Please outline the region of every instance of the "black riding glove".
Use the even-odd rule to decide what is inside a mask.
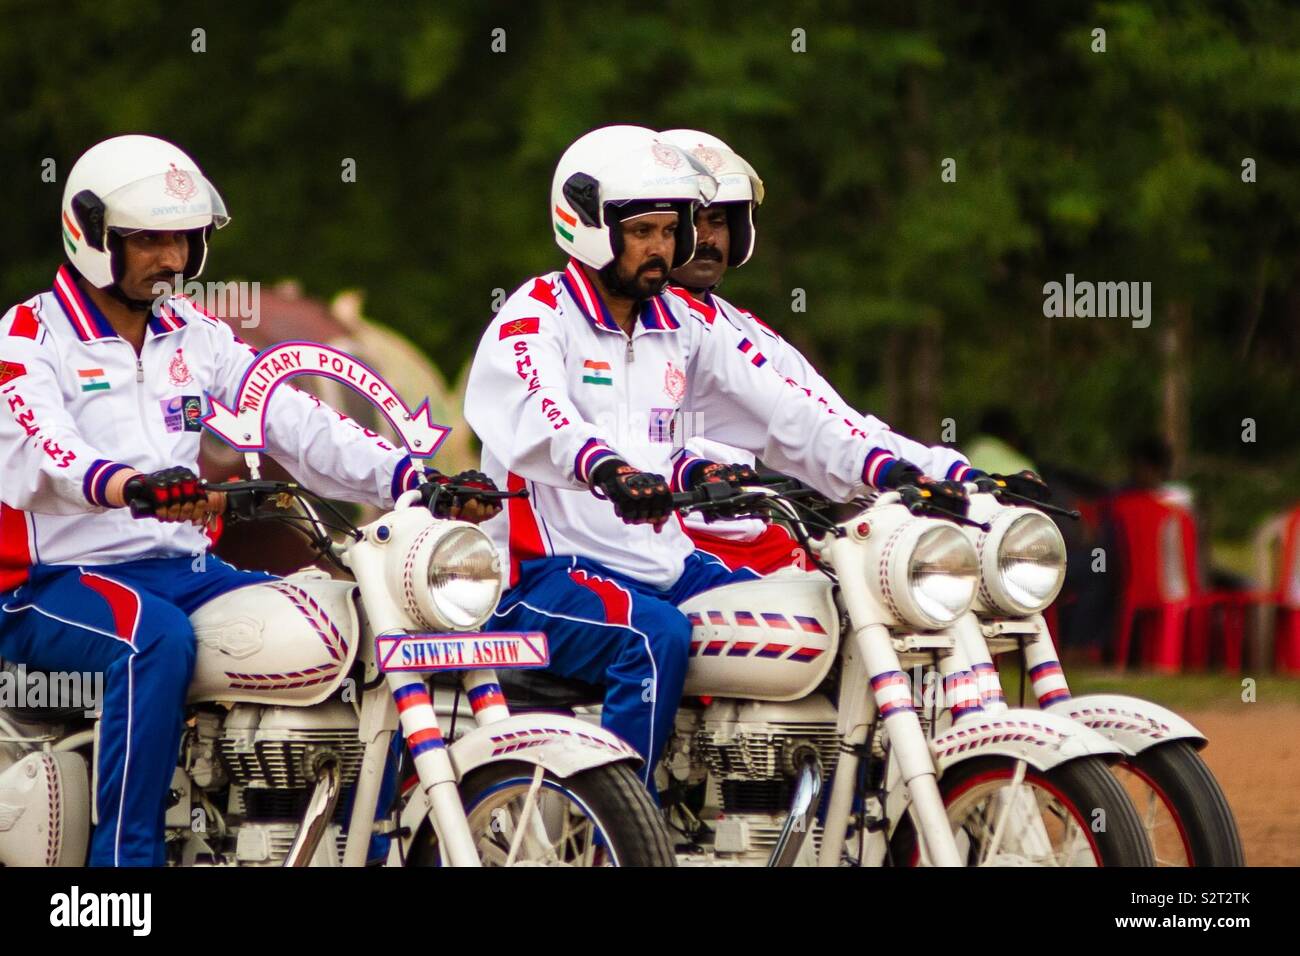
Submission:
[[[611,457],[599,463],[591,473],[590,484],[594,494],[598,491],[611,502],[617,515],[627,524],[649,523],[660,524],[674,512],[672,493],[666,480],[661,475],[639,471],[620,459]]]
[[[197,504],[206,500],[205,482],[189,469],[182,467],[174,467],[152,473],[136,475],[127,480],[123,488],[123,498],[133,517],[149,517],[174,505]]]
[[[911,484],[898,489],[903,501],[910,507],[918,503],[928,510],[943,512],[960,517],[966,517],[969,506],[969,499],[962,484],[954,481],[940,480],[921,475]]]
[[[481,499],[470,491],[459,491],[453,494],[447,486],[457,486],[484,491],[498,491],[497,487],[490,477],[479,471],[473,470],[464,471],[453,476],[448,476],[429,468],[425,473],[426,481],[419,486],[422,500],[436,518],[448,518],[453,507],[463,508],[468,502]],[[485,505],[490,503],[483,501]]]
[[[1051,500],[1052,494],[1045,482],[1033,471],[1026,469],[1012,475],[991,474],[986,477],[992,481],[996,489],[1004,489],[1015,495],[1035,501],[1045,503]]]
[[[922,470],[907,460],[899,459],[890,465],[887,472],[877,486],[880,490],[894,490],[906,485],[912,485],[923,476]]]
[[[760,483],[760,477],[753,467],[743,464],[727,464],[714,462],[696,463],[690,470],[687,481],[687,491],[707,482],[725,482],[736,488]]]
[[[686,490],[693,490],[708,484],[724,484],[735,490],[744,486],[758,484],[761,480],[755,469],[745,464],[727,464],[715,462],[696,462],[690,468],[685,477]],[[746,508],[729,507],[720,503],[707,511],[705,515],[706,522],[723,519],[734,518],[746,513]]]

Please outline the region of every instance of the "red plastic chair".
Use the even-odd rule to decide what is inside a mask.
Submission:
[[[1190,585],[1187,573],[1187,546],[1182,534],[1182,524],[1177,511],[1154,494],[1143,492],[1123,492],[1114,497],[1110,509],[1123,555],[1124,579],[1122,583],[1114,644],[1115,663],[1121,669],[1126,668],[1138,613],[1150,613],[1155,617],[1154,630],[1155,657],[1176,671],[1180,666],[1187,616],[1192,606]]]
[[[1191,513],[1152,492],[1124,492],[1113,497],[1110,509],[1123,553],[1125,578],[1122,585],[1114,648],[1116,665],[1126,668],[1139,613],[1152,617],[1143,642],[1141,659],[1159,671],[1176,674],[1186,665],[1202,667],[1209,663],[1212,637],[1221,637],[1223,666],[1231,670],[1240,670],[1245,636],[1246,609],[1254,597],[1248,592],[1207,591],[1200,588],[1197,532]],[[1212,617],[1217,610],[1221,619],[1220,627],[1211,629]]]
[[[1288,513],[1267,523],[1257,541],[1259,569],[1257,581],[1268,581],[1267,588],[1255,594],[1254,599],[1263,612],[1262,625],[1267,629],[1271,627],[1274,639],[1274,666],[1279,672],[1300,676],[1300,504]],[[1276,561],[1276,574],[1270,576],[1267,572],[1269,546],[1275,540],[1279,545]]]
[[[1282,538],[1283,543],[1278,582],[1277,601],[1280,610],[1277,625],[1275,648],[1275,665],[1279,671],[1294,675],[1300,675],[1300,505],[1289,514]]]

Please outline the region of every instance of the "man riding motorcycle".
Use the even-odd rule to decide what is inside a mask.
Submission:
[[[756,247],[756,211],[764,197],[764,187],[753,167],[719,138],[699,130],[678,129],[661,132],[658,137],[690,153],[719,180],[715,196],[696,211],[697,248],[693,259],[673,271],[669,291],[706,303],[761,349],[779,375],[853,420],[859,428],[877,436],[881,446],[935,478],[972,482],[983,475],[963,454],[944,446],[929,446],[891,431],[877,416],[859,414],[791,343],[752,313],[719,296],[716,290],[728,268],[738,268],[750,260]],[[783,528],[752,519],[708,523],[692,514],[685,519],[687,531],[699,549],[720,558],[731,567],[748,567],[762,573],[793,564],[802,566],[802,551]],[[727,447],[704,433],[689,438],[688,447],[697,454],[753,464],[753,458],[743,450]],[[1016,492],[1040,497],[1047,491],[1035,475],[997,476],[1012,485]]]
[[[546,631],[554,672],[605,686],[602,722],[646,757],[641,777],[652,791],[653,769],[672,726],[686,671],[690,625],[676,605],[701,591],[755,576],[751,570],[733,571],[696,549],[673,516],[672,493],[708,482],[744,483],[756,477],[747,465],[733,466],[688,453],[676,423],[687,413],[721,441],[743,448],[839,500],[920,477],[920,471],[879,444],[884,432],[860,429],[775,373],[757,342],[740,334],[709,305],[663,293],[671,271],[689,261],[695,249],[694,210],[712,197],[717,181],[693,157],[641,127],[613,126],[590,131],[569,147],[556,166],[549,213],[556,242],[571,258],[563,270],[530,279],[511,295],[482,338],[470,371],[465,417],[483,442],[482,470],[511,489],[528,488],[529,498],[510,501],[506,519],[489,528],[509,565],[509,586],[492,623],[498,629]],[[956,500],[961,490],[946,485],[935,493]]]
[[[98,824],[91,843],[90,865],[162,865],[165,802],[176,761],[186,694],[195,658],[195,637],[188,616],[207,601],[236,588],[274,579],[266,573],[240,571],[208,553],[203,523],[225,504],[196,476],[204,393],[232,405],[254,351],[185,296],[157,296],[156,285],[201,274],[211,233],[229,221],[221,197],[189,155],[162,139],[128,134],[106,140],[89,149],[70,170],[59,215],[67,261],[58,269],[52,289],[10,309],[0,321],[0,551],[0,658],[51,671],[101,671],[105,674],[95,795]],[[406,490],[421,488],[429,500],[444,479],[433,472],[427,482],[409,456],[302,391],[281,387],[266,403],[266,451],[298,479],[333,497],[387,507]],[[475,521],[493,513],[474,501],[460,516]]]

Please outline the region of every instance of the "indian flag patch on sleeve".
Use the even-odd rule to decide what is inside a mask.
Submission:
[[[110,383],[106,380],[104,370],[100,368],[93,368],[89,369],[81,369],[77,372],[82,392],[87,392],[110,389]]]
[[[611,367],[608,362],[601,361],[585,360],[583,366],[584,372],[582,380],[585,383],[600,385],[612,385]]]

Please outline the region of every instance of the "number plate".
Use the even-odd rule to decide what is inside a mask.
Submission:
[[[386,672],[434,672],[478,669],[533,668],[546,667],[549,663],[549,653],[546,636],[539,632],[464,632],[446,633],[386,635],[377,637],[377,658],[380,669]]]

